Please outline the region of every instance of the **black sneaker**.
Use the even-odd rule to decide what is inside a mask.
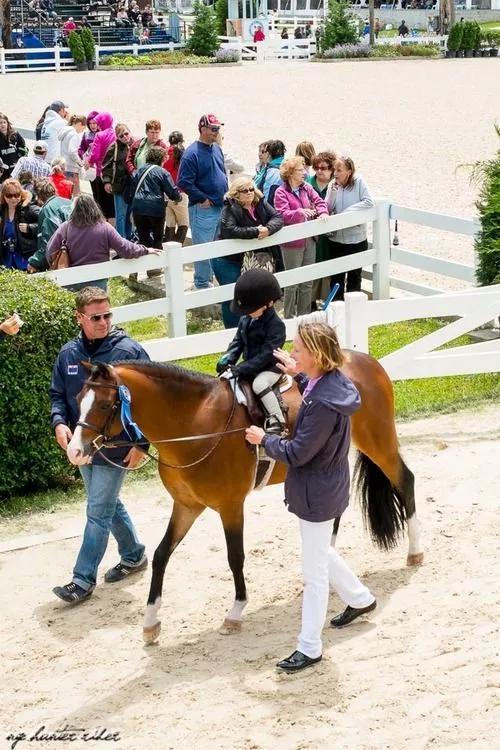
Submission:
[[[67,603],[74,604],[82,602],[91,597],[92,594],[95,587],[91,586],[89,589],[85,589],[73,582],[66,585],[53,588],[53,593],[58,597]]]
[[[148,565],[148,561],[145,555],[140,564],[133,566],[127,565],[121,562],[106,572],[104,578],[105,582],[111,583],[120,581],[132,574],[140,572],[146,569]]]

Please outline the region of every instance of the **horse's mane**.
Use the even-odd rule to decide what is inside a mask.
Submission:
[[[136,361],[125,360],[125,361],[114,362],[112,366],[120,366],[141,372],[151,378],[161,380],[167,380],[173,383],[186,384],[186,382],[196,385],[205,386],[213,385],[217,382],[215,377],[210,375],[186,369],[170,363],[162,363],[143,361],[142,360]]]

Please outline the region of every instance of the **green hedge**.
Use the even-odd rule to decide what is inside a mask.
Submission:
[[[77,329],[74,313],[74,297],[47,280],[28,276],[24,273],[4,270],[0,274],[0,316],[2,320],[15,310],[26,323],[17,336],[5,338],[0,344],[0,497],[17,492],[45,488],[72,475],[73,471],[55,441],[50,424],[50,410],[49,389],[53,364],[61,346],[75,336]]]

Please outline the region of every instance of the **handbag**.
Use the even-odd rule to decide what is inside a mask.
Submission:
[[[130,205],[132,204],[138,191],[145,179],[147,175],[156,165],[152,164],[144,172],[135,188],[132,187],[133,183],[133,180],[130,180],[122,194],[122,196],[125,202]]]
[[[50,270],[60,270],[65,269],[70,267],[70,263],[69,250],[67,246],[67,235],[68,227],[66,230],[66,236],[64,237],[58,250],[55,254],[51,256],[49,264]]]
[[[263,269],[271,273],[274,273],[274,262],[272,253],[269,251],[246,251],[244,254],[242,264],[242,273],[255,268]]]

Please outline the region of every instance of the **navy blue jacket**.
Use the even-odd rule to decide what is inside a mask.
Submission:
[[[253,319],[248,315],[240,318],[236,334],[229,346],[224,358],[228,364],[235,365],[239,358],[243,356],[243,361],[237,366],[232,368],[234,373],[238,376],[252,381],[261,371],[268,371],[279,372],[273,352],[274,349],[282,347],[286,339],[286,328],[284,322],[277,314],[274,307],[270,307],[260,318]]]
[[[293,438],[287,439],[268,434],[264,437],[262,445],[269,456],[289,466],[285,482],[285,501],[290,512],[294,513],[301,519],[313,522],[323,522],[340,516],[347,507],[349,500],[350,479],[348,457],[350,442],[350,417],[360,406],[360,396],[353,383],[337,369],[324,375],[302,403],[298,413]],[[298,376],[299,389],[303,392],[309,380],[304,376]]]
[[[86,347],[85,342],[81,334],[64,345],[61,349],[54,364],[50,392],[52,405],[51,414],[51,421],[54,428],[59,424],[65,424],[73,431],[78,420],[80,412],[76,398],[89,374],[88,370],[81,364],[82,360],[92,363],[101,362],[108,364],[125,360],[141,360],[150,361],[149,357],[141,345],[129,338],[122,330],[113,329],[109,334],[95,353],[91,354]],[[128,452],[130,447],[106,450],[104,455],[116,462],[120,462]],[[107,465],[101,455],[97,454],[93,460],[94,464]],[[115,439],[120,440],[130,440],[129,436],[124,431]]]
[[[192,206],[203,202],[208,198],[214,206],[220,207],[223,203],[224,196],[228,189],[227,175],[224,164],[224,157],[220,146],[216,144],[208,145],[197,140],[184,151],[180,164],[178,176],[178,186],[189,196],[189,205]]]
[[[132,204],[132,210],[134,214],[149,216],[162,216],[165,212],[165,195],[173,201],[180,201],[182,197],[181,193],[174,184],[170,174],[167,170],[157,165],[145,164],[133,175],[131,186],[131,193],[134,197]],[[138,190],[137,187],[142,177],[147,170],[149,170],[146,176],[142,181]]]

